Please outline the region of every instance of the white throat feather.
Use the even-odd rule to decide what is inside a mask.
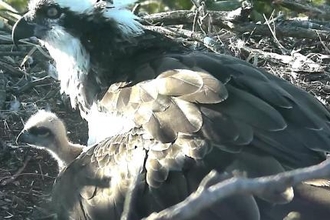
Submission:
[[[63,92],[70,96],[71,104],[73,108],[77,105],[77,101],[84,102],[84,100],[78,100],[80,95],[79,94],[82,90],[84,82],[90,68],[90,56],[81,43],[80,40],[74,37],[63,29],[61,26],[56,26],[51,30],[44,41],[42,41],[48,50],[50,54],[56,63],[56,67],[58,74],[58,79],[60,80],[61,92]]]
[[[84,89],[84,85],[83,84],[90,70],[90,55],[83,46],[79,39],[67,32],[61,25],[55,23],[48,32],[46,37],[42,41],[55,61],[59,79],[61,83],[61,91],[69,95],[72,107],[75,108],[78,103],[87,108],[86,101],[84,99],[84,95],[80,96]],[[86,0],[50,0],[57,4],[63,8],[67,8],[78,14],[89,13],[91,14],[96,12],[94,10],[101,10],[103,17],[110,22],[110,20],[115,21],[124,38],[130,39],[143,33],[143,28],[137,17],[130,11],[126,9],[127,5],[136,1],[126,0],[122,1],[114,0],[112,4],[108,1]],[[31,8],[33,3],[30,3]],[[99,7],[96,5],[102,5]]]

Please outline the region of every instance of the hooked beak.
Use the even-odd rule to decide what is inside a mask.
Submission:
[[[30,135],[29,137],[29,132],[25,131],[27,130],[22,130],[18,136],[17,135],[16,141],[15,141],[17,145],[21,143],[29,143],[30,137],[29,139]]]
[[[12,33],[12,37],[13,43],[17,46],[19,40],[27,38],[34,36],[35,26],[36,26],[35,23],[31,22],[28,21],[29,14],[27,13],[18,20],[13,27]]]

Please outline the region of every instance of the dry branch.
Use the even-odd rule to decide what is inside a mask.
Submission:
[[[5,102],[6,98],[6,83],[7,83],[3,72],[1,70],[0,73],[0,108],[1,110]],[[1,148],[1,144],[0,142],[0,146]]]
[[[0,69],[4,70],[9,73],[9,74],[17,77],[21,77],[25,75],[26,73],[23,71],[12,66],[14,65],[10,64],[9,64],[0,60]]]
[[[274,0],[273,3],[273,4],[280,5],[289,9],[292,11],[295,11],[299,13],[305,13],[309,15],[311,17],[322,20],[330,20],[330,7],[325,4],[324,4],[320,7],[314,6],[309,4],[307,1],[301,2],[294,0]]]
[[[220,175],[215,171],[211,171],[204,179],[197,190],[188,197],[182,202],[176,205],[166,209],[158,213],[154,213],[143,220],[180,220],[189,219],[197,214],[204,209],[230,196],[241,194],[252,194],[254,195],[263,194],[263,192],[282,192],[284,187],[294,186],[304,181],[314,179],[320,179],[330,175],[330,159],[329,159],[317,165],[309,167],[281,173],[279,174],[265,177],[253,178],[235,177],[222,181]],[[208,187],[209,183],[217,180],[219,182]]]
[[[33,81],[29,82],[23,86],[19,88],[16,92],[17,93],[24,93],[35,87],[39,85],[43,85],[51,83],[52,79],[51,78],[47,76],[48,77],[42,77],[44,78],[37,79]]]
[[[289,66],[292,71],[302,72],[317,73],[324,72],[326,67],[326,66],[321,64],[314,61],[309,57],[301,54],[302,53],[297,52],[293,52],[289,55],[283,55],[276,53],[268,52],[261,50],[257,49],[253,49],[246,46],[242,46],[244,47],[240,48],[244,51],[248,52],[250,57],[258,56],[256,57],[261,59],[269,61],[273,63],[278,63],[284,65],[282,64]]]
[[[308,27],[316,26],[312,22],[302,21],[288,20],[280,22],[275,25],[275,29],[277,38],[294,37],[300,39],[317,39],[319,38],[328,42],[330,38],[330,31],[327,29],[318,29],[306,28],[303,26],[310,26]],[[272,36],[271,32],[266,24],[245,23],[243,24],[237,24],[230,30],[238,34],[249,33],[253,31],[253,35],[266,36]],[[306,25],[307,22],[310,25]]]
[[[177,11],[162,12],[144,16],[143,20],[149,23],[156,24],[169,25],[188,24],[192,24],[196,15],[196,11],[186,10],[175,10]],[[228,22],[236,22],[242,20],[247,19],[246,14],[242,12],[244,11],[243,9],[239,9],[231,12],[211,11],[207,11],[208,15],[209,16],[210,16],[212,21],[210,22],[214,25],[216,25],[224,28],[228,27]]]
[[[2,177],[0,180],[1,186],[4,186],[10,183],[11,183],[16,180],[17,177],[23,172],[26,167],[28,163],[31,159],[33,157],[29,156],[25,159],[23,166],[20,168],[18,170],[14,175],[10,176]]]
[[[251,33],[252,31],[254,35],[269,36],[273,36],[267,24],[258,24],[251,22],[249,22],[245,11],[243,9],[239,11],[228,12],[210,11],[207,12],[210,19],[211,25],[226,29],[238,34]],[[329,40],[330,32],[330,28],[326,26],[317,24],[319,23],[317,22],[301,20],[287,20],[283,21],[278,21],[274,24],[275,28],[276,36],[280,38],[287,37],[292,37],[301,38]],[[144,16],[143,19],[148,23],[166,25],[179,25],[186,24],[193,25],[194,17],[196,12],[188,10],[179,10],[177,11],[165,12]]]

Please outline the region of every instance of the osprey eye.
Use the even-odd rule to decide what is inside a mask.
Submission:
[[[55,19],[60,17],[61,13],[59,8],[55,6],[51,6],[47,9],[46,14],[46,15],[48,18]]]

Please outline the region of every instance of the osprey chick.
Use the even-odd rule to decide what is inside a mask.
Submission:
[[[66,166],[74,160],[83,150],[83,146],[78,144],[74,144],[69,141],[66,132],[66,128],[62,120],[60,119],[53,113],[42,110],[40,110],[30,117],[27,121],[23,129],[20,133],[17,138],[17,143],[25,143],[33,147],[40,149],[44,149],[51,153],[51,154],[58,162],[61,167]]]

